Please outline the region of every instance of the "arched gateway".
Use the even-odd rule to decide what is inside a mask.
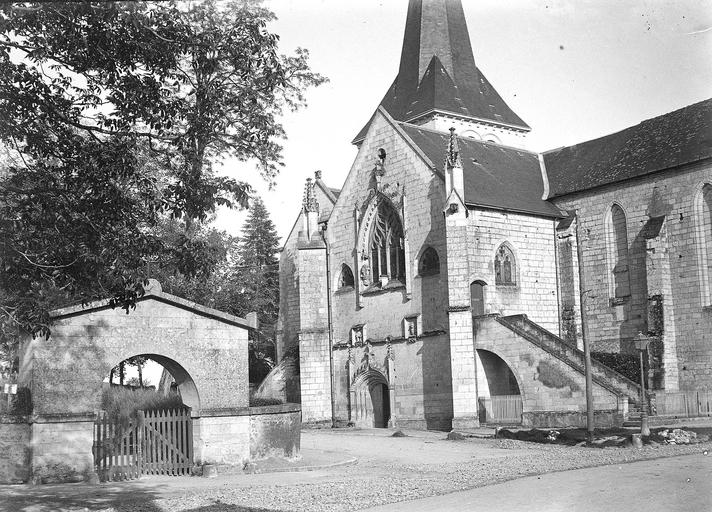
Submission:
[[[31,391],[34,423],[32,429],[32,472],[42,474],[60,466],[66,473],[82,475],[93,471],[92,446],[94,421],[100,408],[103,382],[116,364],[136,355],[144,355],[164,366],[175,379],[184,404],[190,408],[192,439],[196,463],[236,464],[250,458],[250,425],[248,376],[248,329],[256,327],[256,319],[246,320],[211,309],[163,292],[157,282],[152,280],[145,295],[138,299],[137,307],[127,315],[123,310],[110,308],[105,301],[60,309],[52,313],[54,321],[50,338],[27,339],[23,345],[20,379]]]

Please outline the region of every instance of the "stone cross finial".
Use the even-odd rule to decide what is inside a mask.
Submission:
[[[303,208],[305,212],[319,212],[319,207],[314,190],[314,184],[311,178],[307,178],[305,188],[303,199]]]
[[[446,159],[446,164],[448,168],[458,167],[462,167],[462,163],[460,157],[459,145],[457,137],[455,134],[455,128],[451,126],[447,150]]]
[[[320,170],[316,170],[315,173],[315,180],[321,180],[322,178],[322,171]]]

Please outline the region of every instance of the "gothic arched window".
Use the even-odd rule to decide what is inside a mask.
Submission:
[[[341,268],[341,272],[339,282],[339,287],[342,288],[350,287],[354,287],[354,276],[349,266],[344,263]]]
[[[434,248],[428,247],[423,252],[419,261],[419,267],[418,272],[420,276],[426,276],[439,274],[440,270],[440,265],[438,253]]]
[[[705,184],[697,196],[695,202],[695,206],[697,233],[697,242],[700,273],[700,285],[702,301],[702,305],[705,306],[712,304],[712,267],[712,234],[712,185]]]
[[[370,246],[372,277],[374,283],[380,283],[384,277],[390,280],[405,280],[405,257],[402,225],[396,212],[387,202],[383,201],[379,204],[377,215],[370,233]]]
[[[516,263],[512,249],[505,244],[502,244],[498,249],[495,255],[494,265],[495,269],[495,285],[516,285]]]
[[[608,243],[608,254],[610,278],[611,298],[624,298],[630,295],[628,243],[626,216],[622,208],[615,203],[611,208],[607,219]]]

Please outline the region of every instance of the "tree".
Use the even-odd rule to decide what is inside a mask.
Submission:
[[[236,265],[230,279],[233,283],[233,290],[238,291],[231,298],[233,303],[232,307],[235,313],[242,316],[252,311],[257,311],[260,326],[259,331],[260,341],[273,342],[279,303],[279,279],[277,255],[280,244],[276,229],[261,199],[255,198],[250,208],[250,213],[244,224],[241,237],[238,244]]]
[[[130,310],[142,293],[148,259],[172,257],[184,275],[195,276],[205,261],[205,245],[191,238],[190,226],[209,217],[218,205],[244,206],[251,190],[249,184],[216,175],[212,167],[226,157],[258,162],[262,177],[273,182],[281,163],[280,139],[285,135],[278,118],[284,108],[297,109],[305,104],[304,90],[325,80],[308,68],[308,52],[299,49],[292,57],[277,53],[278,37],[265,28],[274,15],[253,0],[238,2],[90,2],[5,4],[0,9],[0,142],[14,155],[0,171],[0,269],[3,275],[0,311],[0,326],[7,334],[19,326],[33,334],[50,334],[49,310],[63,303],[111,297],[111,304]],[[157,236],[155,228],[166,215],[184,221],[186,232],[170,240]]]

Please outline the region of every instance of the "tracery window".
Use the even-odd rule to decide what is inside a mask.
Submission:
[[[370,244],[372,279],[374,283],[396,280],[404,281],[405,275],[405,257],[402,225],[396,211],[384,201],[379,204],[378,211],[370,236]]]
[[[516,263],[512,249],[505,244],[502,244],[497,251],[495,255],[494,265],[495,269],[495,285],[516,285]]]
[[[610,279],[611,299],[619,299],[630,296],[629,262],[628,247],[627,225],[625,213],[619,205],[615,204],[611,207],[607,220],[608,242],[608,255]]]
[[[348,265],[343,264],[341,268],[341,273],[339,281],[339,287],[341,288],[354,287],[354,277],[353,273]]]
[[[419,267],[418,271],[419,275],[424,276],[439,274],[440,270],[440,265],[438,253],[434,248],[428,247],[423,252],[419,262]]]

